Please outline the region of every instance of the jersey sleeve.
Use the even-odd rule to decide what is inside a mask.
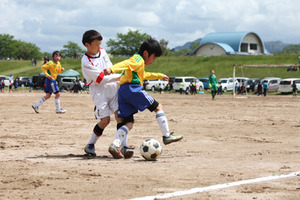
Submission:
[[[163,75],[165,74],[159,73],[154,73],[148,72],[144,72],[144,79],[152,80],[159,79],[163,79]]]
[[[104,74],[103,71],[96,67],[91,64],[92,63],[86,62],[82,62],[82,71],[84,76],[87,80],[91,82],[95,82],[99,84],[102,80],[104,78]]]

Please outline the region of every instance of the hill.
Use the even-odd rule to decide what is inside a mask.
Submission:
[[[168,75],[169,76],[185,76],[208,77],[210,69],[214,69],[218,78],[233,77],[233,72],[232,65],[249,64],[298,64],[298,54],[292,54],[288,55],[259,56],[228,56],[206,57],[187,56],[177,57],[160,57],[150,66],[146,66],[146,70],[150,72],[160,72]],[[42,61],[38,62],[38,67],[31,66],[31,61],[0,61],[0,74],[9,76],[11,74],[15,76],[24,76],[31,77],[40,73],[41,73],[40,65],[42,65]],[[285,78],[291,78],[295,77],[300,78],[300,72],[287,72],[286,68],[244,68],[242,74],[241,68],[236,68],[236,76],[243,76],[251,78],[262,78],[270,76]],[[80,59],[64,59],[60,62],[66,70],[71,69],[75,70],[82,74],[81,69],[81,63]],[[119,57],[115,57],[110,60],[114,63],[119,62],[127,58]]]

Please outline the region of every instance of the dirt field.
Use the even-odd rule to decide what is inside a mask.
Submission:
[[[163,146],[163,153],[156,162],[144,161],[140,154],[139,147],[143,140],[147,138],[154,138],[162,143],[161,133],[155,119],[155,115],[147,110],[135,116],[136,123],[128,138],[128,144],[136,146],[134,158],[126,160],[114,160],[107,150],[114,137],[116,130],[116,124],[114,119],[96,145],[97,156],[92,159],[84,155],[83,149],[90,137],[92,129],[97,122],[93,114],[93,103],[89,94],[78,94],[62,93],[61,98],[62,107],[67,110],[67,114],[55,114],[54,96],[40,107],[40,114],[36,114],[31,107],[44,93],[19,92],[10,94],[0,94],[0,199],[90,199],[129,199],[174,192],[257,178],[291,173],[300,171],[300,97],[294,99],[290,96],[278,96],[239,98],[234,99],[229,95],[217,96],[216,100],[212,101],[210,95],[203,95],[190,96],[175,94],[153,94],[154,98],[163,104],[165,112],[169,121],[170,129],[184,136],[183,140],[177,143]],[[225,199],[266,199],[279,200],[284,199],[295,200],[300,198],[300,176],[287,178],[212,190],[189,195],[174,197],[170,199],[202,199],[206,200]]]

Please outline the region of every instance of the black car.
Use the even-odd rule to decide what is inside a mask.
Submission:
[[[20,86],[24,86],[28,87],[29,85],[30,80],[31,82],[31,78],[27,77],[19,77],[18,81],[18,85]]]
[[[254,92],[254,90],[255,86],[262,80],[259,78],[252,78],[247,80],[245,86],[246,84],[246,88],[247,92]]]

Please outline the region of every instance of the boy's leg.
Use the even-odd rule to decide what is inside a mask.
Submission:
[[[45,101],[51,97],[51,93],[46,93],[45,97],[41,97],[37,102],[38,103],[33,104],[32,107],[36,113],[39,113],[39,106],[43,104]]]
[[[169,128],[168,121],[164,112],[162,109],[162,105],[160,104],[156,101],[154,101],[154,103],[148,108],[151,112],[154,111],[156,112],[156,119],[159,126],[161,130],[163,137],[163,142],[165,145],[169,144],[173,142],[176,142],[182,139],[184,137],[182,136],[176,136],[169,132]]]
[[[60,92],[58,92],[54,95],[56,95],[55,98],[56,112],[57,113],[64,113],[67,111],[63,109],[62,109],[60,105]]]
[[[84,151],[88,154],[95,156],[96,156],[95,149],[95,145],[97,141],[103,133],[104,128],[105,128],[109,122],[109,117],[105,117],[107,118],[102,118],[100,122],[97,124],[96,124],[94,128],[90,139],[88,143],[84,149]],[[102,126],[103,128],[101,128]]]
[[[125,125],[121,126],[117,131],[115,138],[113,142],[109,147],[109,151],[115,159],[126,158],[131,158],[133,155],[133,148],[128,148],[127,145],[127,135],[130,129],[131,130],[132,129],[134,120],[133,117],[133,115],[124,118],[124,121]]]

